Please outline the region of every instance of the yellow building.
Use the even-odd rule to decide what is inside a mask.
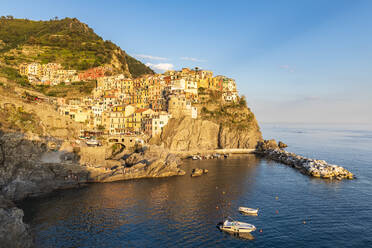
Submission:
[[[138,132],[143,132],[144,130],[144,124],[145,119],[151,117],[154,113],[154,111],[150,109],[146,108],[142,108],[140,109],[136,109],[133,114],[129,115],[131,116],[126,117],[125,124],[129,131]]]

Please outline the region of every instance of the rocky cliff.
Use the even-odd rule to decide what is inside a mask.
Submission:
[[[171,150],[176,151],[207,150],[230,148],[256,148],[257,142],[262,140],[262,135],[257,122],[253,115],[247,108],[243,107],[240,112],[236,111],[230,121],[227,114],[223,120],[223,121],[216,118],[211,118],[210,116],[202,115],[200,119],[192,119],[188,117],[177,119],[171,119],[164,128],[157,143],[163,143],[165,147]],[[236,122],[241,114],[241,112],[246,113],[246,117],[238,122]]]
[[[219,125],[211,121],[205,120],[199,120],[188,118],[182,118],[180,119],[171,119],[165,127],[161,135],[161,141],[165,146],[171,150],[178,151],[186,151],[190,150],[199,149],[209,150],[217,148],[219,145],[219,135],[220,129]]]
[[[30,234],[28,225],[24,224],[22,218],[23,220],[23,211],[15,206],[13,203],[5,199],[0,195],[0,235],[1,247],[14,247],[16,248],[21,247],[25,248],[32,247],[33,243],[32,238]]]
[[[23,211],[11,202],[20,200],[30,197],[45,195],[55,190],[81,186],[91,182],[107,182],[137,178],[156,177],[165,177],[185,174],[179,169],[180,161],[176,156],[159,147],[154,147],[139,153],[128,153],[116,154],[116,158],[111,158],[104,162],[90,158],[91,162],[88,166],[81,161],[87,161],[86,156],[90,156],[89,153],[80,153],[78,149],[74,149],[68,142],[53,140],[54,145],[50,147],[51,137],[44,137],[16,132],[9,132],[5,133],[1,131],[0,136],[0,243],[10,247],[32,247],[32,239],[28,227],[23,221]]]

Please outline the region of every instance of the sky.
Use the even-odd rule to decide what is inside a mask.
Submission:
[[[124,1],[70,0],[58,1],[0,0],[0,15],[12,15],[17,18],[26,18],[36,20],[47,20],[53,18],[75,17],[92,27],[103,39],[113,41],[129,54],[135,57],[159,72],[169,69],[180,69],[184,67],[197,67],[213,71],[215,75],[224,75],[235,79],[240,93],[246,96],[248,104],[255,114],[259,122],[282,123],[325,123],[346,124],[359,123],[372,124],[372,0],[290,0],[222,1],[216,0],[180,1]]]

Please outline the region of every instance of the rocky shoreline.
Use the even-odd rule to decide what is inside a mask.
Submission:
[[[78,187],[88,183],[105,182],[142,178],[166,177],[186,174],[179,168],[181,161],[179,157],[160,147],[152,146],[148,149],[136,152],[122,151],[112,154],[108,158],[100,152],[96,152],[95,156],[90,153],[84,153],[70,145],[65,141],[52,140],[53,146],[49,146],[50,137],[41,137],[36,135],[13,132],[6,133],[0,132],[0,243],[6,247],[33,247],[33,239],[28,225],[23,222],[23,210],[19,209],[13,202],[48,194],[55,190]],[[88,155],[92,163],[85,163]]]
[[[266,140],[258,143],[256,153],[260,155],[270,159],[290,166],[309,176],[326,179],[335,179],[339,180],[346,179],[353,179],[354,175],[349,171],[343,167],[327,163],[326,161],[307,158],[284,150],[279,148],[275,140]],[[286,145],[282,145],[282,147],[286,147]]]
[[[47,145],[51,142],[50,137],[44,137],[14,132],[16,133],[0,133],[0,241],[8,247],[32,247],[33,241],[28,225],[23,222],[23,211],[12,202],[32,197],[45,195],[55,190],[77,187],[91,183],[100,183],[141,178],[152,178],[185,175],[185,171],[179,168],[186,155],[182,153],[176,154],[160,146],[152,145],[144,149],[130,152],[124,149],[108,152],[107,148],[102,147],[95,150],[72,147],[70,142],[53,140],[53,146]],[[293,167],[308,175],[315,177],[333,179],[353,179],[353,174],[342,167],[329,164],[324,161],[306,158],[280,149],[276,142],[272,141],[259,141],[255,153],[259,155]],[[191,176],[200,176],[208,172],[201,169],[195,169]],[[280,147],[287,147],[284,143],[280,142]]]

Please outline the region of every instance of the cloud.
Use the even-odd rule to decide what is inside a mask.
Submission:
[[[157,63],[159,64],[146,63],[146,66],[148,66],[156,70],[163,71],[172,70],[174,67],[174,65],[169,63]]]
[[[288,65],[280,65],[280,68],[284,70],[286,70],[292,73],[295,72],[294,68],[292,66]]]
[[[135,55],[135,57],[143,59],[158,60],[163,61],[168,60],[168,58],[155,56],[150,55],[138,54],[139,55]]]
[[[197,59],[198,58],[186,57],[182,57],[179,59],[184,60],[186,60],[196,62],[207,62],[205,60]]]

